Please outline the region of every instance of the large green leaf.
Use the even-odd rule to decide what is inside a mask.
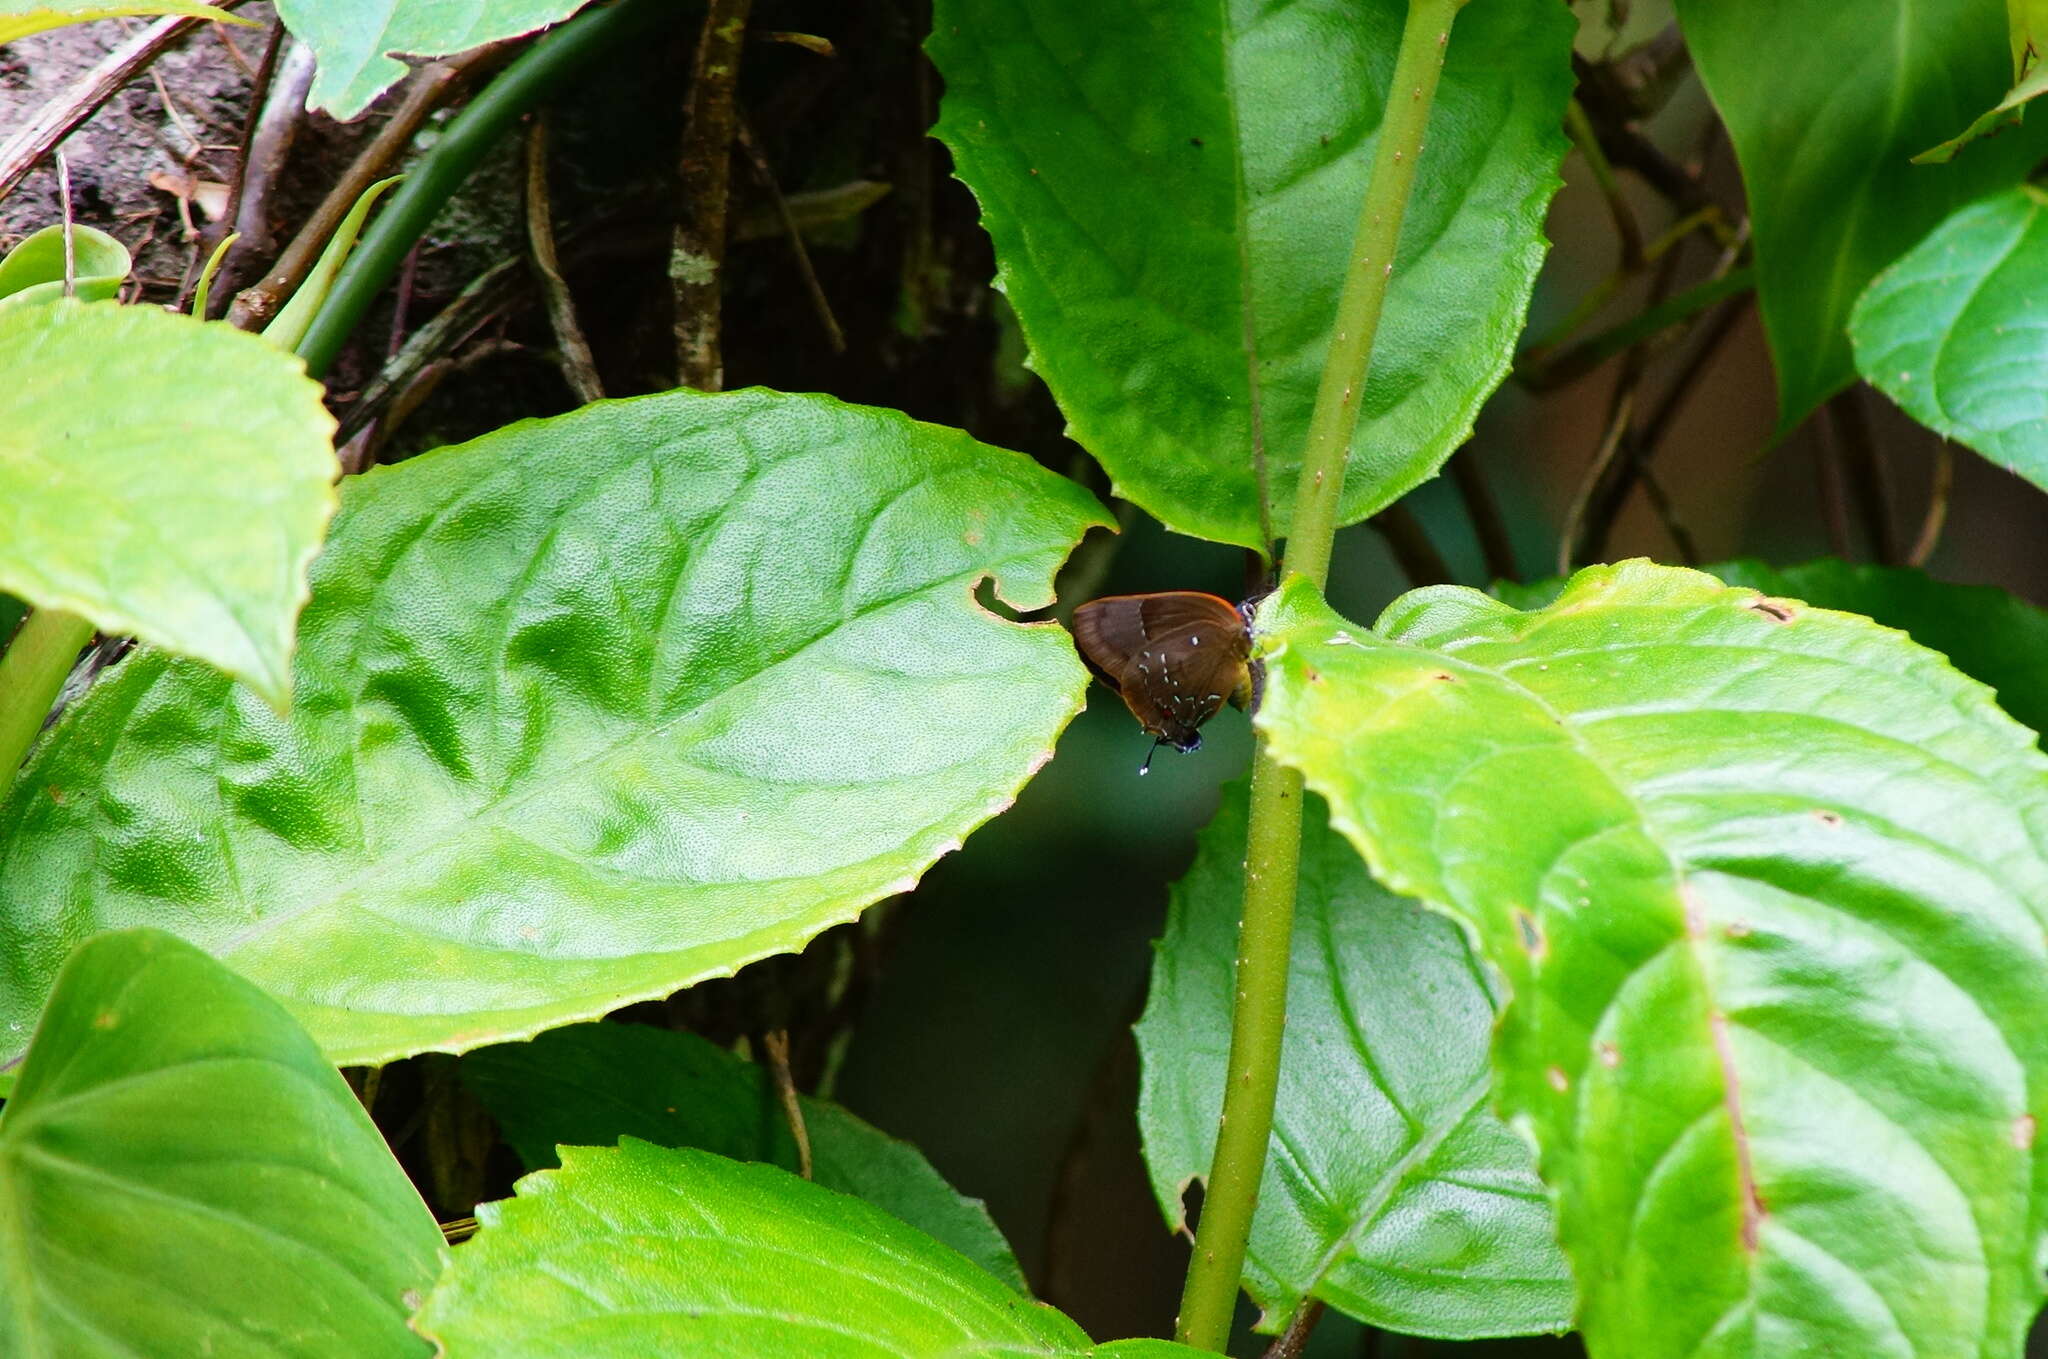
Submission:
[[[577,11],[587,0],[493,0],[489,3],[448,4],[443,0],[279,0],[278,13],[291,32],[312,47],[319,65],[306,104],[344,121],[357,117],[380,94],[409,72],[399,56],[440,57],[530,32],[561,21]]]
[[[32,232],[0,258],[0,308],[51,300],[64,295],[66,271],[65,227],[60,224]],[[88,226],[74,225],[71,230],[71,278],[74,296],[83,301],[114,299],[131,268],[132,258],[126,247],[111,235]]]
[[[289,701],[294,619],[307,593],[307,569],[334,508],[333,420],[300,362],[249,334],[149,307],[61,300],[0,310],[0,464],[0,587],[37,605],[76,613],[109,633],[128,633],[211,663],[247,682],[275,705]]]
[[[2026,184],[1960,209],[1876,279],[1858,301],[1850,326],[1860,373],[1929,429],[1961,442],[2038,485],[2048,487],[2048,341],[2035,317],[2042,281],[2048,269],[2048,193]]]
[[[460,1050],[597,1015],[793,948],[916,878],[1010,800],[1079,704],[1086,676],[1058,625],[1017,626],[978,607],[971,592],[987,576],[1020,608],[1049,602],[1053,569],[1102,509],[1080,489],[1022,457],[894,413],[756,390],[712,396],[677,391],[523,423],[356,479],[314,574],[288,721],[221,677],[151,650],[130,655],[45,739],[0,816],[0,1012],[17,1026],[33,1015],[69,942],[111,922],[156,922],[204,946],[285,1000],[337,1061],[375,1061],[428,1049]]]
[[[770,1162],[795,1171],[800,1163],[780,1100],[762,1068],[694,1035],[632,1024],[584,1024],[553,1030],[527,1043],[492,1046],[470,1054],[461,1063],[463,1079],[484,1101],[529,1170],[552,1168],[561,1145],[610,1146],[626,1135],[664,1146],[696,1148],[740,1160]],[[1017,1260],[981,1202],[954,1191],[915,1147],[880,1132],[834,1103],[799,1097],[818,1184],[865,1200],[951,1247],[1021,1292],[1027,1288]]]
[[[1381,880],[1465,920],[1512,989],[1495,1047],[1496,1090],[1504,1111],[1533,1129],[1582,1295],[1579,1323],[1598,1359],[1775,1359],[1786,1354],[2016,1356],[2038,1304],[2048,1167],[2035,1134],[2048,1105],[2048,764],[2025,731],[1939,656],[1865,620],[1733,588],[1695,572],[1632,563],[1581,571],[1551,607],[1525,614],[1461,588],[1423,590],[1395,602],[1375,634],[1339,618],[1299,579],[1261,611],[1270,655],[1261,722],[1279,757],[1301,768]]]
[[[196,949],[157,930],[101,935],[78,948],[65,966],[0,1126],[0,1270],[9,1283],[0,1312],[0,1352],[19,1359],[129,1359],[141,1355],[378,1359],[427,1353],[406,1318],[440,1272],[442,1235],[346,1082],[275,1002]]]
[[[414,1323],[450,1359],[636,1359],[655,1354],[728,1359],[1195,1359],[1196,1351],[1156,1340],[1096,1346],[1064,1315],[1025,1299],[955,1252],[858,1199],[805,1182],[776,1167],[739,1163],[693,1149],[664,1149],[628,1137],[615,1149],[564,1147],[562,1168],[526,1176],[515,1199],[480,1206],[481,1232],[461,1248]]]
[[[1328,828],[1319,799],[1306,807],[1286,1035],[1274,1131],[1247,1258],[1245,1286],[1264,1311],[1263,1329],[1281,1328],[1308,1296],[1389,1330],[1454,1338],[1567,1329],[1574,1291],[1530,1149],[1488,1109],[1488,1049],[1494,1021],[1493,985],[1453,923],[1379,887],[1349,844]],[[1144,1068],[1139,1114],[1152,1185],[1169,1220],[1181,1228],[1181,1194],[1211,1165],[1225,1078],[1246,830],[1246,788],[1239,782],[1202,835],[1195,864],[1176,887],[1137,1036]]]
[[[1260,543],[1254,429],[1262,430],[1278,532],[1283,532],[1407,5],[1400,0],[1092,3],[1088,0],[938,0],[930,49],[947,83],[937,132],[979,200],[998,255],[998,284],[1015,306],[1033,357],[1079,439],[1108,470],[1119,491],[1177,530],[1250,546]],[[1342,509],[1346,523],[1367,516],[1431,475],[1468,433],[1479,405],[1506,372],[1545,245],[1541,222],[1558,179],[1573,23],[1563,4],[1487,2],[1462,11],[1454,29],[1367,383]]]
[[[1953,133],[1999,100],[2009,81],[2006,14],[2001,0],[1860,0],[1678,0],[1676,5],[1698,72],[1727,124],[1742,170],[1753,223],[1761,307],[1777,373],[1781,423],[1788,428],[1855,376],[1846,328],[1852,306],[1868,280],[1960,205],[2016,181],[2048,150],[2048,121],[2009,131],[1945,166],[1915,166],[1910,157]]]
[[[1999,707],[2037,733],[2048,731],[2048,612],[1992,586],[1958,584],[1939,580],[1918,569],[1852,563],[1826,558],[1787,567],[1774,567],[1754,559],[1737,559],[1701,568],[1722,581],[1838,611],[1859,614],[1909,634],[1919,644],[1945,655],[1961,672],[1995,689]],[[1555,600],[1566,582],[1556,579],[1528,585],[1499,582],[1492,591],[1519,609],[1539,609]]]

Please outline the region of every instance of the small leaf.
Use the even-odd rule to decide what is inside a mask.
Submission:
[[[861,1200],[832,1192],[774,1167],[734,1162],[693,1149],[664,1149],[628,1137],[615,1149],[563,1148],[563,1167],[522,1178],[515,1199],[479,1206],[480,1234],[461,1247],[414,1322],[447,1359],[533,1359],[574,1354],[580,1359],[640,1359],[648,1355],[740,1355],[759,1359],[1194,1359],[1197,1351],[1155,1340],[1095,1347],[1072,1321],[1050,1308],[1029,1302],[959,1255]]]
[[[251,335],[147,307],[57,299],[42,305],[0,306],[0,371],[15,379],[0,383],[0,586],[35,605],[71,611],[108,633],[129,634],[207,662],[245,681],[273,705],[288,704],[295,618],[306,595],[307,570],[334,506],[333,420],[300,363]]]
[[[0,975],[0,1019],[31,1019],[65,948],[103,923],[158,922],[215,953],[286,1001],[337,1062],[368,1062],[517,1038],[682,988],[787,950],[900,890],[1014,797],[1078,707],[1087,677],[1063,629],[1004,622],[973,600],[985,578],[1019,609],[1050,603],[1052,574],[1075,540],[1106,517],[1091,496],[1024,457],[890,412],[756,390],[712,396],[687,392],[605,403],[509,428],[352,479],[302,622],[295,712],[283,719],[215,673],[140,649],[107,674],[43,741],[0,813],[0,920],[17,943]]]
[[[1789,428],[1855,376],[1847,329],[1851,309],[1868,281],[1959,206],[2020,179],[2048,149],[2048,121],[2010,131],[1941,169],[1912,165],[1909,158],[1971,121],[2010,85],[2002,0],[1959,0],[1936,6],[1912,0],[1677,0],[1676,8],[1701,79],[1725,121],[1741,167],[1752,217],[1760,304],[1777,374],[1781,428]]]
[[[1039,371],[1071,423],[1070,431],[1108,470],[1118,491],[1179,532],[1261,547],[1254,438],[1264,447],[1277,531],[1283,535],[1407,7],[1401,0],[1359,0],[1336,9],[1306,0],[1227,6],[1183,0],[1137,6],[1073,0],[940,0],[928,49],[947,82],[938,127],[996,245],[999,285],[1015,308]],[[1562,4],[1471,4],[1454,26],[1366,384],[1342,506],[1344,523],[1364,518],[1432,475],[1467,436],[1479,405],[1507,372],[1545,246],[1542,218],[1558,184],[1574,22]]]
[[[450,5],[439,0],[280,0],[278,11],[287,28],[315,51],[317,70],[306,106],[344,121],[355,118],[410,69],[397,57],[441,57],[527,33],[566,19],[582,7],[586,0],[494,0],[489,4]]]
[[[1914,164],[1944,163],[1952,159],[1964,145],[2008,126],[2017,126],[2023,122],[2024,106],[2048,89],[2048,66],[2040,66],[2018,81],[2000,102],[1976,118],[1964,131],[1913,157]]]
[[[1305,808],[1287,1023],[1273,1137],[1247,1257],[1245,1288],[1263,1310],[1262,1329],[1280,1329],[1309,1296],[1388,1331],[1453,1338],[1565,1330],[1570,1322],[1574,1290],[1530,1149],[1489,1111],[1488,1051],[1495,1016],[1491,982],[1453,923],[1379,887],[1349,844],[1328,828],[1319,798]],[[1139,1117],[1153,1190],[1177,1229],[1184,1186],[1208,1172],[1215,1142],[1228,1047],[1246,828],[1246,785],[1237,783],[1202,836],[1194,866],[1174,888],[1165,937],[1157,948],[1148,1005],[1136,1031],[1144,1068]]]
[[[64,228],[60,223],[31,233],[0,259],[0,308],[55,299],[64,295],[65,263]],[[74,296],[83,302],[115,298],[132,265],[130,253],[120,240],[89,226],[73,225],[72,238]]]
[[[116,17],[174,15],[245,25],[253,22],[196,0],[0,0],[0,46],[35,33],[73,24]]]
[[[1858,367],[1865,377],[1929,429],[1961,442],[2040,486],[2048,487],[2048,343],[2038,318],[2040,283],[2048,264],[2048,193],[2024,184],[1961,209],[1874,280],[1857,305],[1851,324]]]
[[[371,208],[388,189],[400,182],[401,176],[391,176],[373,183],[364,190],[330,236],[317,261],[286,304],[262,332],[264,338],[282,350],[295,351],[329,292],[339,271],[352,252]]]
[[[1580,1326],[1596,1359],[1775,1359],[1786,1354],[2016,1356],[2039,1303],[2048,1167],[2035,1132],[2048,1109],[2048,761],[1980,686],[1902,636],[1859,619],[1640,562],[1581,571],[1552,606],[1527,614],[1450,587],[1428,593],[1471,606],[1420,611],[1418,630],[1346,624],[1299,578],[1260,611],[1269,667],[1260,722],[1278,756],[1301,769],[1380,880],[1464,920],[1512,988],[1494,1050],[1497,1099],[1533,1132],[1581,1293]]]
[[[407,1329],[410,1301],[439,1275],[442,1240],[436,1224],[347,1084],[276,1003],[197,950],[159,931],[138,929],[99,935],[67,961],[0,1125],[0,1269],[9,1282],[8,1306],[0,1309],[0,1353],[70,1359],[131,1359],[138,1355],[425,1355],[426,1347]]]
[[[548,1032],[527,1043],[492,1046],[470,1054],[462,1060],[462,1077],[484,1102],[530,1171],[558,1165],[555,1148],[565,1145],[611,1146],[627,1135],[667,1147],[692,1147],[739,1160],[770,1162],[794,1171],[800,1163],[780,1100],[762,1068],[691,1034],[621,1023],[576,1025]],[[865,1200],[948,1245],[1020,1292],[1027,1291],[1019,1264],[981,1202],[955,1192],[913,1146],[888,1136],[835,1104],[800,1096],[818,1184]]]

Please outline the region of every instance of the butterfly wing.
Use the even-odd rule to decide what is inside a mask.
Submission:
[[[1249,636],[1237,608],[1211,594],[1185,591],[1133,596],[1116,596],[1090,602],[1076,611],[1073,628],[1083,657],[1092,670],[1117,689],[1145,731],[1185,752],[1200,745],[1199,728],[1248,681]]]

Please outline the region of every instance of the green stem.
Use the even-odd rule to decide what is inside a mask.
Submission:
[[[38,608],[31,611],[0,658],[0,789],[10,782],[39,731],[80,652],[90,640],[95,629],[88,621],[61,610]]]
[[[1302,791],[1301,775],[1273,760],[1262,735],[1254,761],[1232,1039],[1217,1140],[1182,1301],[1176,1336],[1188,1345],[1223,1352],[1236,1304],[1246,1248],[1268,1149],[1280,1065],[1299,858]],[[1453,20],[1466,0],[1411,0],[1330,347],[1308,433],[1286,552],[1286,569],[1324,585],[1339,515],[1344,475],[1395,253]]]
[[[296,349],[312,375],[323,377],[374,298],[393,277],[404,258],[486,154],[514,122],[605,51],[671,11],[665,0],[621,0],[614,4],[588,10],[542,38],[488,83],[448,125],[437,142],[421,159],[362,238]]]

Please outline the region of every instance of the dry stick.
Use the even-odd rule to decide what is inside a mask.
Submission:
[[[1452,478],[1480,546],[1486,571],[1492,580],[1512,580],[1518,578],[1515,554],[1504,517],[1477,460],[1476,448],[1469,444],[1450,459]]]
[[[782,225],[812,304],[834,353],[843,354],[846,349],[845,337],[815,272],[798,223],[769,163],[745,119],[736,119],[737,144],[746,152],[758,179],[770,196],[775,212]]]
[[[736,135],[735,93],[746,24],[753,0],[710,0],[697,48],[680,159],[681,211],[674,233],[670,272],[674,293],[674,328],[680,384],[704,390],[719,391],[723,384],[720,313],[732,144]]]
[[[1844,457],[1851,493],[1876,562],[1887,566],[1900,564],[1900,556],[1893,518],[1893,498],[1888,466],[1879,450],[1857,387],[1852,387],[1829,399],[1824,408],[1826,421],[1836,435]]]
[[[807,1180],[812,1179],[813,1171],[810,1141],[790,1067],[788,1032],[777,1028],[763,1033],[763,1047],[772,1077],[797,1149],[800,1175]]]
[[[1316,1327],[1326,1311],[1326,1306],[1321,1300],[1311,1299],[1305,1303],[1292,1319],[1284,1331],[1265,1352],[1263,1359],[1299,1359]]]
[[[1241,1283],[1245,1254],[1269,1146],[1282,1049],[1300,847],[1302,776],[1275,760],[1262,734],[1255,747],[1232,1031],[1217,1138],[1176,1329],[1182,1342],[1220,1352],[1226,1343]],[[1327,577],[1346,467],[1400,234],[1451,29],[1464,0],[1410,0],[1331,339],[1305,443],[1286,555],[1286,567],[1320,589]]]
[[[1598,487],[1607,476],[1622,446],[1633,411],[1636,392],[1634,383],[1624,383],[1617,386],[1601,441],[1569,507],[1560,536],[1556,575],[1569,575],[1578,556],[1575,546],[1581,540],[1589,514],[1589,507]]]
[[[63,278],[62,295],[67,298],[75,297],[76,257],[71,188],[67,157],[59,150],[54,154],[59,190],[62,226],[63,258]]]
[[[258,329],[267,324],[307,275],[337,227],[364,192],[402,155],[425,118],[452,94],[480,66],[503,55],[504,45],[491,45],[449,62],[435,62],[419,69],[407,80],[400,106],[339,179],[278,260],[259,282],[237,294],[227,319],[240,329]]]
[[[0,147],[0,199],[13,190],[38,162],[192,25],[214,20],[173,16],[156,22],[112,52],[68,90],[63,98],[43,107],[29,124]],[[243,0],[220,0],[216,7],[226,11],[238,6]]]
[[[270,222],[270,202],[306,116],[305,104],[317,69],[311,46],[287,36],[254,130],[247,159],[237,186],[242,194],[233,212],[224,215],[238,238],[224,259],[214,293],[231,302],[257,261],[269,259],[277,246]]]
[[[262,53],[251,78],[247,110],[236,149],[233,170],[229,178],[228,197],[221,215],[202,232],[202,246],[209,254],[237,227],[251,174],[252,153],[259,129],[263,124],[271,90],[286,33],[281,21],[274,20],[268,32]]]
[[[604,392],[591,349],[577,318],[573,298],[558,262],[547,182],[547,123],[545,114],[536,114],[529,130],[526,149],[526,185],[527,233],[533,267],[541,287],[564,378],[581,403],[603,400]]]
[[[1907,556],[1907,566],[1923,568],[1938,544],[1945,522],[1952,493],[1954,468],[1953,446],[1947,439],[1937,439],[1929,504],[1913,547]]]

